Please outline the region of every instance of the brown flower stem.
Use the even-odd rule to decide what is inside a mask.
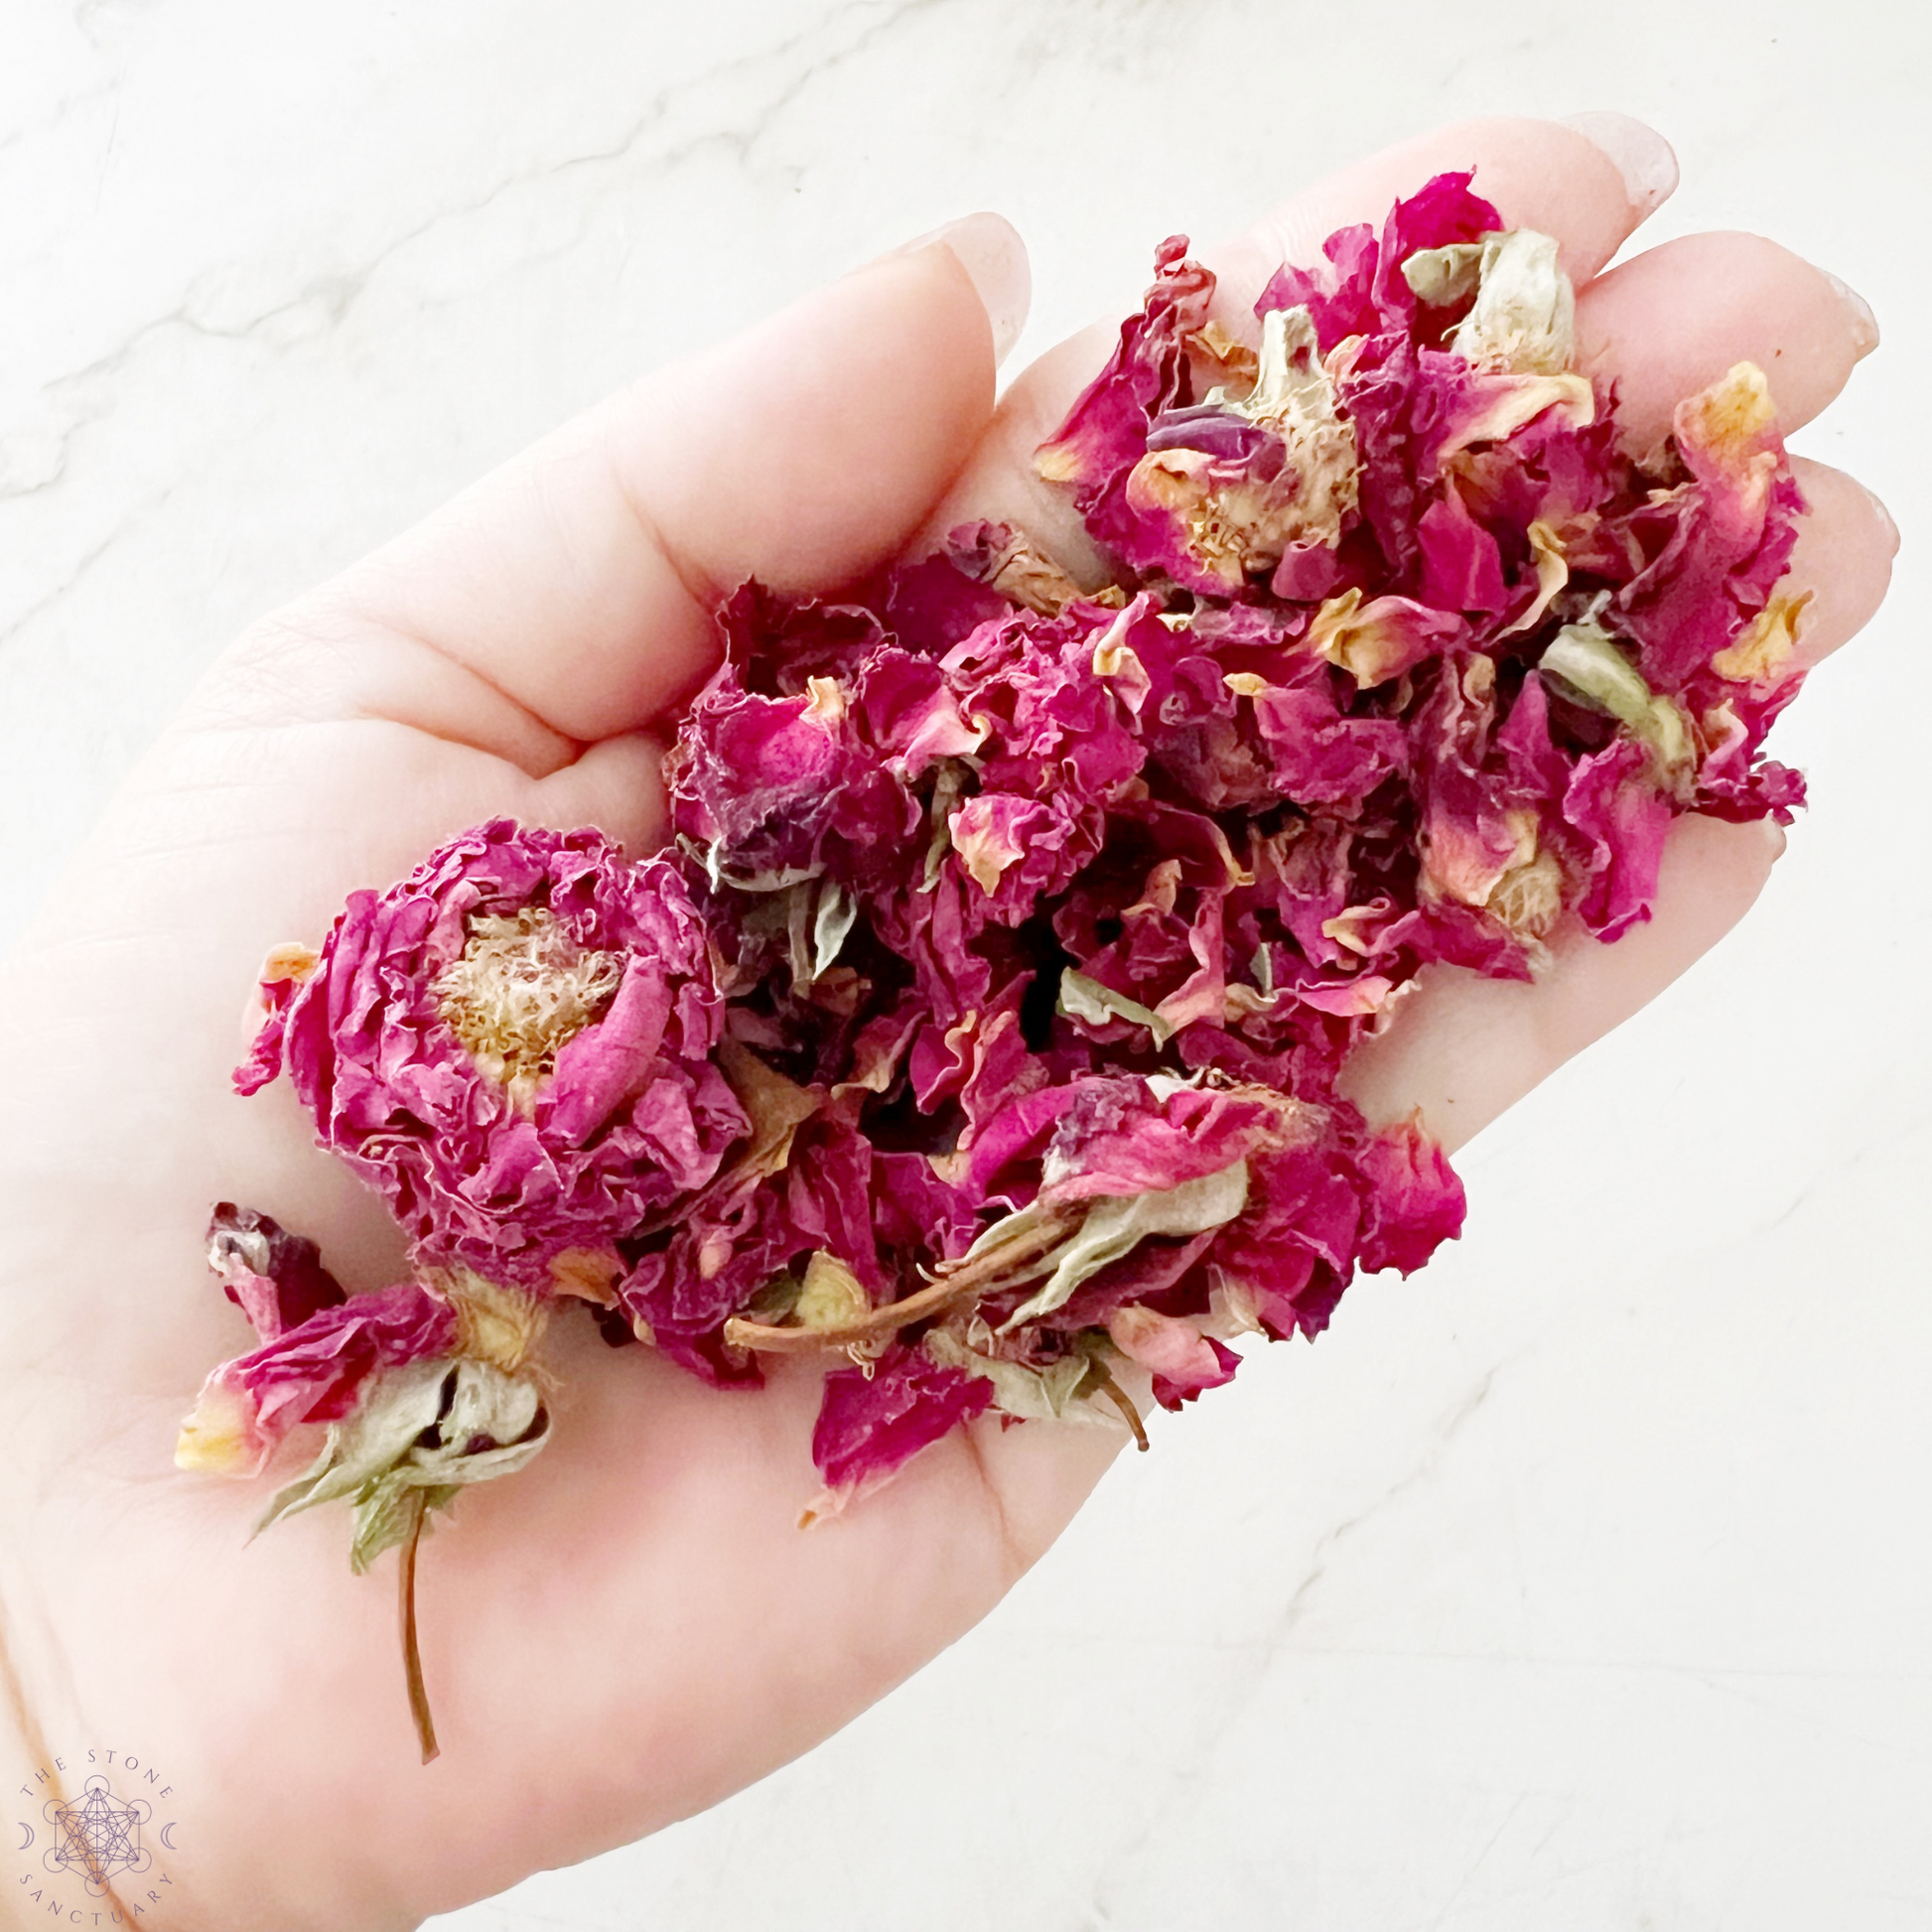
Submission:
[[[1139,1451],[1148,1451],[1151,1446],[1139,1413],[1132,1400],[1112,1376],[1103,1363],[1096,1359],[1090,1363],[1089,1372],[1097,1378],[1101,1392],[1107,1395],[1121,1413],[1135,1439]]]
[[[995,1250],[976,1261],[943,1269],[931,1286],[846,1322],[827,1326],[769,1325],[733,1316],[725,1325],[724,1338],[728,1344],[766,1352],[795,1353],[831,1350],[893,1334],[902,1327],[976,1300],[992,1290],[1022,1281],[1064,1239],[1077,1216],[1051,1219],[1010,1250]]]
[[[427,1765],[440,1754],[421,1667],[415,1603],[415,1578],[418,1547],[425,1513],[423,1491],[419,1488],[410,1490],[412,1522],[399,1554],[399,1606],[403,1657],[409,1702],[422,1750],[422,1763]]]

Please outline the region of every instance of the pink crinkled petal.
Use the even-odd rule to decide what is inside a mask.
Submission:
[[[870,1369],[844,1368],[827,1375],[812,1444],[813,1460],[836,1506],[879,1487],[920,1450],[987,1409],[993,1396],[989,1381],[934,1362],[916,1350],[894,1350]]]
[[[176,1458],[185,1465],[246,1474],[258,1471],[276,1446],[299,1424],[338,1421],[354,1410],[363,1384],[373,1372],[451,1353],[458,1337],[457,1315],[446,1300],[412,1281],[324,1308],[254,1351],[222,1365],[210,1375],[185,1428]]]
[[[1464,1190],[1441,1147],[1414,1121],[1397,1124],[1369,1140],[1360,1157],[1360,1169],[1368,1186],[1359,1256],[1360,1267],[1372,1271],[1393,1267],[1407,1275],[1424,1264],[1442,1242],[1459,1236],[1466,1207]]]

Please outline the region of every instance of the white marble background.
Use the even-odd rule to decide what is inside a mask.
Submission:
[[[1679,147],[1685,184],[1654,228],[1756,227],[1834,267],[1877,308],[1887,341],[1799,448],[1864,475],[1906,531],[1890,608],[1780,727],[1776,750],[1810,769],[1816,803],[1750,922],[1658,1004],[1486,1135],[1468,1152],[1469,1233],[1423,1278],[1358,1285],[1318,1349],[1276,1348],[1115,1473],[1060,1547],[981,1629],[838,1739],[700,1820],[434,1922],[438,1932],[764,1927],[783,1932],[1165,1932],[1196,1926],[1389,1932],[1932,1928],[1932,1273],[1928,1253],[1924,610],[1932,38],[1923,9],[1897,4],[1294,4],[1281,0],[0,0],[0,938],[15,932],[102,797],[224,637],[632,372],[960,210],[1002,208],[1034,246],[1037,300],[1022,357],[1137,289],[1152,240],[1178,226],[1209,234],[1329,165],[1446,118],[1615,107],[1651,118]]]

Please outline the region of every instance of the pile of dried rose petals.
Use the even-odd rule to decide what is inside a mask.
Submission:
[[[531,1359],[545,1316],[568,1297],[716,1385],[756,1385],[762,1353],[812,1351],[831,1360],[813,1449],[831,1508],[975,1415],[1141,1422],[1113,1370],[1136,1363],[1170,1409],[1234,1376],[1233,1335],[1318,1333],[1356,1268],[1413,1270],[1461,1225],[1460,1184],[1416,1124],[1374,1130],[1336,1088],[1351,1046],[1391,1023],[1425,962],[1527,979],[1574,933],[1610,940],[1649,914],[1666,828],[1681,811],[1788,821],[1803,785],[1758,747],[1800,681],[1792,646],[1803,599],[1778,593],[1801,507],[1760,372],[1745,364],[1682,407],[1662,448],[1621,449],[1609,387],[1575,368],[1572,292],[1548,237],[1507,230],[1462,175],[1447,175],[1268,284],[1254,349],[1208,319],[1215,279],[1171,239],[1144,308],[1036,464],[1069,493],[1110,579],[1085,589],[1016,531],[982,524],[843,603],[788,602],[748,584],[720,614],[727,659],[691,712],[671,759],[675,848],[634,864],[598,835],[483,825],[385,894],[355,894],[321,950],[272,955],[245,1092],[286,1073],[330,1147],[386,1200],[415,1245],[415,1280],[345,1299],[307,1247],[260,1218],[217,1213],[213,1258],[263,1345],[215,1372],[182,1438],[185,1464],[255,1469],[296,1424],[331,1424],[319,1461],[269,1512],[349,1497],[358,1568],[468,1482],[528,1460],[549,1429]]]

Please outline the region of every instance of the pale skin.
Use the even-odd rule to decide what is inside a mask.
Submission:
[[[351,1287],[398,1279],[401,1246],[385,1215],[321,1153],[285,1088],[244,1103],[229,1092],[246,989],[270,944],[321,934],[348,891],[397,879],[439,840],[490,815],[605,828],[641,854],[662,841],[661,744],[712,659],[711,604],[750,573],[787,590],[831,589],[968,515],[1008,515],[1084,565],[1064,507],[1031,477],[1030,454],[1104,356],[1114,321],[1042,356],[994,408],[996,346],[1025,305],[1025,262],[1004,223],[976,216],[951,235],[871,264],[725,346],[646,378],[483,481],[429,522],[243,635],[164,732],[4,972],[5,1242],[1,1769],[10,1788],[60,1757],[72,1796],[89,1746],[131,1751],[163,1770],[177,1827],[155,1924],[233,1932],[400,1928],[689,1816],[812,1746],[972,1626],[1052,1542],[1126,1441],[1114,1431],[975,1425],[836,1522],[800,1532],[818,1369],[779,1361],[761,1395],[714,1393],[641,1349],[609,1350],[584,1319],[553,1321],[544,1356],[561,1381],[552,1446],[519,1477],[469,1495],[423,1545],[417,1596],[442,1756],[422,1766],[402,1687],[391,1564],[351,1578],[343,1513],[317,1509],[243,1547],[270,1486],[177,1472],[175,1433],[207,1370],[251,1342],[201,1260],[209,1202],[235,1198],[314,1236]],[[1448,167],[1468,167],[1507,220],[1560,238],[1588,365],[1617,375],[1633,439],[1655,442],[1678,399],[1746,357],[1765,367],[1787,432],[1825,408],[1875,337],[1866,314],[1820,270],[1753,236],[1697,235],[1598,272],[1668,187],[1668,167],[1635,194],[1603,147],[1556,124],[1497,120],[1435,133],[1312,188],[1206,257],[1224,276],[1223,323],[1236,328],[1270,267]],[[1686,820],[1672,842],[1656,920],[1616,945],[1574,950],[1534,989],[1439,974],[1352,1073],[1357,1097],[1380,1118],[1417,1108],[1452,1148],[1662,989],[1748,908],[1782,843],[1774,831]],[[1853,480],[1801,462],[1810,503],[1793,576],[1816,595],[1801,647],[1814,662],[1856,633],[1882,598],[1896,537],[1882,510]],[[44,1923],[10,1870],[0,1912]]]

